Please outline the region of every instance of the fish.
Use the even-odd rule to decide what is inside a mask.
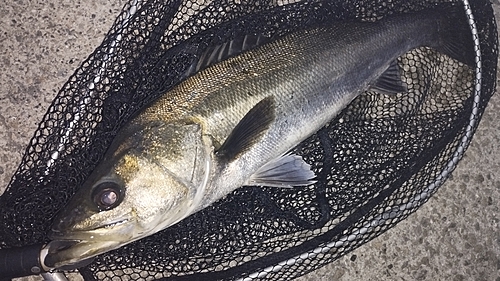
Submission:
[[[45,262],[49,268],[58,268],[78,263],[160,231],[211,205],[242,186],[266,186],[280,188],[297,188],[314,184],[316,176],[310,165],[299,156],[291,152],[295,146],[319,130],[335,117],[359,95],[368,90],[386,94],[405,93],[407,88],[401,77],[398,57],[416,48],[432,48],[470,67],[474,66],[472,36],[463,11],[457,8],[442,11],[437,9],[390,16],[374,21],[349,21],[332,23],[292,32],[277,38],[268,38],[258,34],[248,34],[220,45],[210,47],[193,62],[186,78],[142,111],[121,129],[100,162],[69,202],[54,219],[49,236],[51,240]]]

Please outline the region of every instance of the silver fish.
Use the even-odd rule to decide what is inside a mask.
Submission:
[[[58,267],[74,263],[103,253],[164,229],[217,201],[241,186],[250,185],[285,187],[303,186],[313,184],[315,175],[307,163],[289,151],[330,121],[357,96],[368,89],[386,93],[404,92],[406,88],[401,79],[397,58],[408,51],[418,47],[427,46],[468,64],[472,64],[472,59],[466,56],[472,48],[457,38],[471,41],[470,31],[455,23],[466,21],[462,12],[424,11],[418,13],[388,17],[375,22],[343,22],[295,32],[229,58],[224,58],[228,45],[233,49],[245,50],[244,38],[238,38],[222,46],[211,48],[193,66],[194,74],[168,92],[125,126],[115,139],[100,164],[54,221],[50,236],[57,244],[66,246],[53,248],[45,261],[50,267]]]

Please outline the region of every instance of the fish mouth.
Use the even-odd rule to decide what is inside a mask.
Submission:
[[[58,253],[68,249],[77,244],[81,242],[80,240],[52,240],[46,247],[47,253],[43,261],[44,265],[49,268],[55,268],[57,263],[59,266],[56,267],[68,266],[72,266],[79,267],[78,262],[72,263],[68,263],[63,265],[59,264]]]
[[[56,269],[67,268],[74,269],[88,264],[86,261],[92,260],[96,256],[118,248],[128,243],[132,238],[134,224],[129,219],[121,219],[88,229],[84,230],[71,230],[61,231],[56,227],[51,230],[49,237],[51,240],[47,246],[48,251],[43,263],[49,268],[58,268]]]
[[[122,220],[113,221],[115,222],[108,223],[102,226],[96,228],[93,230],[101,229],[114,228],[112,227],[118,226],[122,224],[128,223],[130,221],[127,219],[120,219]]]
[[[75,269],[87,265],[92,262],[95,256],[119,247],[121,244],[116,241],[94,241],[72,240],[52,240],[46,247],[48,250],[44,260],[44,264],[47,268],[66,270]]]

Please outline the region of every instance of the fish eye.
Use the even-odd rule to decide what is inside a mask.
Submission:
[[[98,207],[99,211],[103,211],[108,210],[114,208],[120,204],[123,198],[123,189],[118,183],[110,181],[106,181],[108,182],[103,182],[98,184],[94,189],[92,195],[92,199],[95,205]]]

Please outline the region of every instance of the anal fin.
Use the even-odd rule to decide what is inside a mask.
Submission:
[[[316,182],[314,179],[316,175],[314,173],[311,169],[311,166],[304,161],[300,156],[293,154],[288,154],[280,157],[269,162],[263,166],[253,175],[249,178],[245,185],[269,186],[272,187],[284,187],[305,186],[310,185]]]

